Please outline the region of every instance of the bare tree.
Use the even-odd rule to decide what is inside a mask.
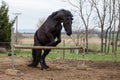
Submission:
[[[120,33],[120,1],[118,0],[118,12],[119,16],[118,19],[119,23],[118,21],[118,27],[117,34],[114,46],[114,51],[113,52],[115,60],[114,60],[116,63],[117,59],[117,49],[118,37]]]
[[[75,8],[77,9],[78,13],[78,15],[81,17],[79,18],[83,20],[82,21],[85,27],[86,39],[86,50],[88,53],[88,29],[90,21],[91,17],[90,19],[92,13],[93,7],[93,5],[90,1],[92,0],[77,0],[75,1],[79,4],[74,4],[71,0],[67,0],[67,2]]]
[[[104,39],[104,34],[105,22],[107,14],[107,7],[108,9],[107,1],[109,0],[92,0],[92,2],[96,11],[97,15],[97,16],[99,20],[101,31],[101,52],[105,52],[103,51],[104,49],[104,41],[103,37]],[[103,5],[100,5],[101,4]],[[102,7],[102,8],[101,9],[101,7]]]
[[[108,7],[109,11],[108,9],[109,12],[108,17],[109,17],[108,22],[108,26],[105,33],[105,43],[104,52],[107,53],[109,52],[110,43],[111,35],[111,30],[112,26],[115,16],[115,0],[109,0],[108,3],[109,9]],[[108,39],[108,31],[109,33],[109,42]],[[108,45],[108,51],[107,48],[107,43]]]
[[[117,34],[116,38],[115,51],[117,50],[117,46],[118,38],[120,31],[120,2],[119,4],[119,21]]]
[[[38,28],[44,23],[45,19],[43,18],[39,19],[39,20],[37,24],[37,28]]]

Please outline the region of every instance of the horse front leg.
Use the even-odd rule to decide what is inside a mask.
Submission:
[[[48,55],[51,50],[44,50],[44,52],[42,56],[41,57],[40,63],[41,65],[41,69],[43,70],[49,68],[49,66],[47,66],[45,59],[47,55]]]
[[[54,34],[50,33],[52,32],[46,31],[47,38],[51,41],[47,44],[44,46],[56,46],[59,42],[60,44],[61,40],[57,40],[56,42],[54,37],[56,37],[52,35]]]
[[[45,45],[46,46],[56,46],[62,41],[60,40],[56,40],[58,41],[53,41]]]
[[[43,70],[49,68],[49,66],[47,66],[45,59],[47,55],[48,55],[51,50],[49,49],[45,49],[43,55],[41,57],[41,61],[40,62],[42,71]],[[57,46],[61,41],[61,39],[58,40],[54,42],[51,42],[51,43],[44,45],[47,46]]]
[[[41,57],[41,61],[40,62],[42,71],[43,70],[49,68],[49,66],[47,66],[45,59],[47,55],[48,55],[51,50],[49,49],[45,50],[44,51],[44,52],[42,56]],[[47,43],[47,46],[54,46],[58,45],[61,41],[62,40],[58,40],[52,44],[50,44],[48,45]],[[45,46],[46,46],[46,45],[45,45]]]
[[[57,36],[57,41],[55,41],[53,40],[55,39],[51,40],[52,41],[44,46],[57,46],[61,41],[61,37],[59,36]]]

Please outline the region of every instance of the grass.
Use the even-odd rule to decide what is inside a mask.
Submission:
[[[99,61],[114,61],[114,58],[112,54],[110,54],[106,55],[101,53],[102,54],[98,54],[88,53],[90,54],[85,54],[85,60]],[[80,54],[74,54],[66,53],[65,55],[65,59],[70,59],[81,60],[82,59],[82,55]],[[47,58],[48,59],[62,59],[63,57],[63,55],[59,53],[50,53]],[[120,55],[119,53],[117,56],[117,61],[120,61],[120,57],[119,59]]]
[[[109,53],[111,54],[106,55],[102,53],[97,54],[93,53],[87,53],[89,54],[85,54],[85,58],[86,60],[99,61],[114,61],[114,59],[113,54]],[[47,55],[47,60],[56,59],[63,59],[63,51],[61,50],[53,50],[53,52],[52,50],[48,56]],[[82,59],[82,55],[80,54],[70,54],[70,52],[71,51],[67,50],[65,52],[65,59],[69,59],[80,60]],[[31,53],[33,52],[29,51],[21,51],[15,50],[15,52],[13,52],[17,55],[16,56],[22,57],[20,56],[25,57],[31,57]],[[12,52],[9,52],[5,53],[0,54],[0,56],[7,56],[8,53],[10,53]],[[118,53],[117,56],[117,61],[120,61],[120,53]]]

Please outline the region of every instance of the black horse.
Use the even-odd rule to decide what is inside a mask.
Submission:
[[[72,24],[73,16],[70,11],[63,9],[60,10],[52,13],[42,25],[35,33],[34,36],[34,46],[57,46],[61,41],[61,31],[63,25],[64,27],[64,28],[66,32],[66,33],[69,37],[72,33],[72,27],[71,29]],[[36,67],[40,61],[41,68],[42,70],[45,69],[50,68],[46,65],[45,58],[48,54],[50,51],[50,49],[45,49],[43,50],[44,52],[42,55],[42,49],[38,50],[34,49],[32,51],[32,55],[33,59],[32,63],[27,66],[34,67]]]

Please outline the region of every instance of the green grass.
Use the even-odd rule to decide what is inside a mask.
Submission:
[[[84,57],[86,57],[86,59],[96,61],[114,61],[114,58],[112,54],[107,55],[99,54],[88,54]],[[119,56],[120,58],[120,55],[117,56],[117,61],[120,61]]]
[[[100,53],[102,54],[98,54],[88,53],[90,54],[85,54],[85,58],[86,60],[99,61],[114,61],[114,58],[112,54],[104,55],[106,54]],[[66,53],[65,55],[65,59],[72,59],[81,60],[82,58],[82,54],[74,54]],[[50,53],[47,58],[48,59],[62,59],[63,58],[63,54],[61,53],[62,54],[58,53]],[[119,53],[117,56],[117,61],[120,61],[120,57],[119,59],[120,55]]]
[[[113,54],[109,53],[111,54],[106,55],[102,53],[97,54],[99,53],[87,53],[89,54],[85,54],[85,58],[86,60],[99,61],[114,61],[114,59]],[[53,50],[53,52],[52,50],[48,56],[47,55],[47,60],[56,59],[63,59],[63,51],[61,50]],[[65,52],[65,59],[69,59],[80,60],[82,59],[82,55],[80,54],[70,54],[70,52],[71,51],[67,50]],[[25,57],[31,57],[32,53],[31,51],[21,51],[15,50],[15,52],[13,52],[17,55],[16,56],[22,57],[20,56]],[[117,56],[117,61],[120,61],[120,54],[118,51]],[[0,54],[0,56],[7,56],[8,53],[10,53],[12,52],[9,52],[5,53]]]

